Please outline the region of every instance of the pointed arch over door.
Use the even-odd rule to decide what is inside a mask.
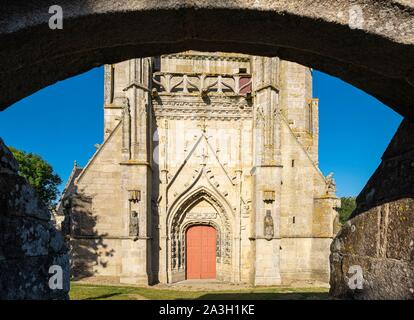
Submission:
[[[188,193],[171,211],[168,221],[169,230],[170,248],[168,257],[169,261],[169,271],[171,274],[171,282],[180,281],[186,278],[201,279],[213,278],[228,280],[232,273],[233,263],[232,254],[234,250],[233,227],[234,223],[231,208],[225,203],[212,191],[204,187],[202,187]],[[202,268],[201,263],[208,264],[208,271],[194,271],[201,273],[197,277],[191,270],[189,275],[187,268]],[[195,250],[202,250],[201,246],[205,247],[205,254],[201,255]],[[197,238],[203,237],[203,235],[210,239],[205,242]],[[189,263],[188,258],[194,258]],[[187,236],[191,237],[189,242]],[[190,250],[186,247],[190,245]]]

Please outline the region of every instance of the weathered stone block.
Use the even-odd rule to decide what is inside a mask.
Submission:
[[[386,246],[385,254],[387,258],[409,261],[414,264],[414,201],[411,199],[402,199],[401,201],[395,202],[389,204],[389,215],[393,217],[388,222]]]
[[[348,299],[360,299],[364,300],[371,299],[414,299],[414,264],[406,261],[371,257],[367,256],[353,255],[345,255],[338,253],[331,254],[331,285],[330,294],[336,297]],[[353,282],[352,277],[355,273],[350,271],[350,266],[361,266],[363,273],[362,289],[351,289],[350,282]]]
[[[67,254],[61,255],[53,255],[32,257],[28,257],[18,260],[8,260],[0,261],[0,299],[9,300],[33,299],[37,300],[54,299],[68,299],[69,285],[69,262]],[[49,273],[49,268],[53,265],[58,265],[62,268],[63,274],[62,289],[58,289],[52,290],[49,286],[49,281],[53,273]]]
[[[67,253],[67,248],[64,243],[62,235],[52,225],[49,212],[36,196],[35,192],[25,179],[18,175],[18,165],[0,138],[0,299],[67,299],[69,288],[69,259]],[[48,283],[54,272],[49,273],[51,266],[58,266],[62,272],[61,287],[54,289]]]
[[[404,120],[384,154],[382,162],[357,199],[357,208],[352,215],[351,219],[345,224],[332,243],[330,260],[331,266],[331,293],[334,297],[361,299],[414,299],[414,170],[414,153],[412,152],[414,143],[414,125]],[[351,266],[357,266],[362,271],[363,281],[361,289],[353,288],[349,284]]]

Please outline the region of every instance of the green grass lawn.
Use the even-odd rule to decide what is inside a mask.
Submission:
[[[193,291],[162,289],[138,287],[103,285],[96,285],[71,283],[70,299],[75,300],[140,300],[144,299],[157,300],[178,300],[182,299],[187,300],[197,299],[204,300],[224,299],[233,300],[243,300],[247,299],[258,300],[279,300],[283,299],[294,300],[305,300],[303,299],[318,300],[329,299],[327,288],[285,288],[277,287],[273,288],[265,287],[259,287],[230,291]]]

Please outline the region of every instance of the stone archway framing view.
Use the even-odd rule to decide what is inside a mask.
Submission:
[[[414,127],[411,123],[414,119],[414,8],[411,1],[338,0],[330,1],[281,1],[276,2],[260,1],[166,1],[118,2],[88,1],[60,1],[64,16],[63,30],[50,30],[49,25],[51,0],[21,3],[6,1],[0,16],[0,85],[1,89],[0,108],[5,109],[13,103],[48,85],[103,64],[111,64],[133,58],[150,56],[187,50],[237,52],[254,55],[275,56],[315,68],[340,78],[372,95],[406,118],[383,156],[383,161],[358,198],[358,206],[351,219],[338,234],[331,248],[331,293],[338,297],[371,298],[412,298],[414,276],[413,195],[414,173],[411,165]],[[1,242],[1,269],[0,296],[8,298],[54,298],[54,293],[43,282],[47,275],[45,266],[58,261],[68,273],[67,259],[61,237],[47,225],[48,216],[25,183],[17,177],[17,167],[9,151],[1,144],[2,217],[2,234],[13,233],[18,237],[27,228],[37,227],[38,236],[48,240],[28,250],[28,246],[20,242],[12,244]],[[351,289],[347,284],[349,279],[348,270],[352,265],[360,265],[364,273],[364,289]],[[34,280],[15,275],[16,268],[26,274],[36,269]],[[65,297],[64,291],[57,297]],[[25,286],[24,290],[13,290]]]

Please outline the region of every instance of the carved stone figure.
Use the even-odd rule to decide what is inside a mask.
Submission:
[[[336,185],[335,181],[333,177],[333,173],[331,171],[326,178],[326,182],[327,194],[330,195],[335,195],[336,193]]]
[[[139,234],[139,217],[138,212],[134,211],[131,211],[130,215],[129,234],[131,236],[138,236]]]
[[[273,238],[274,234],[274,226],[273,219],[271,215],[271,211],[269,210],[267,210],[266,215],[264,219],[264,232],[265,238],[269,240]]]

